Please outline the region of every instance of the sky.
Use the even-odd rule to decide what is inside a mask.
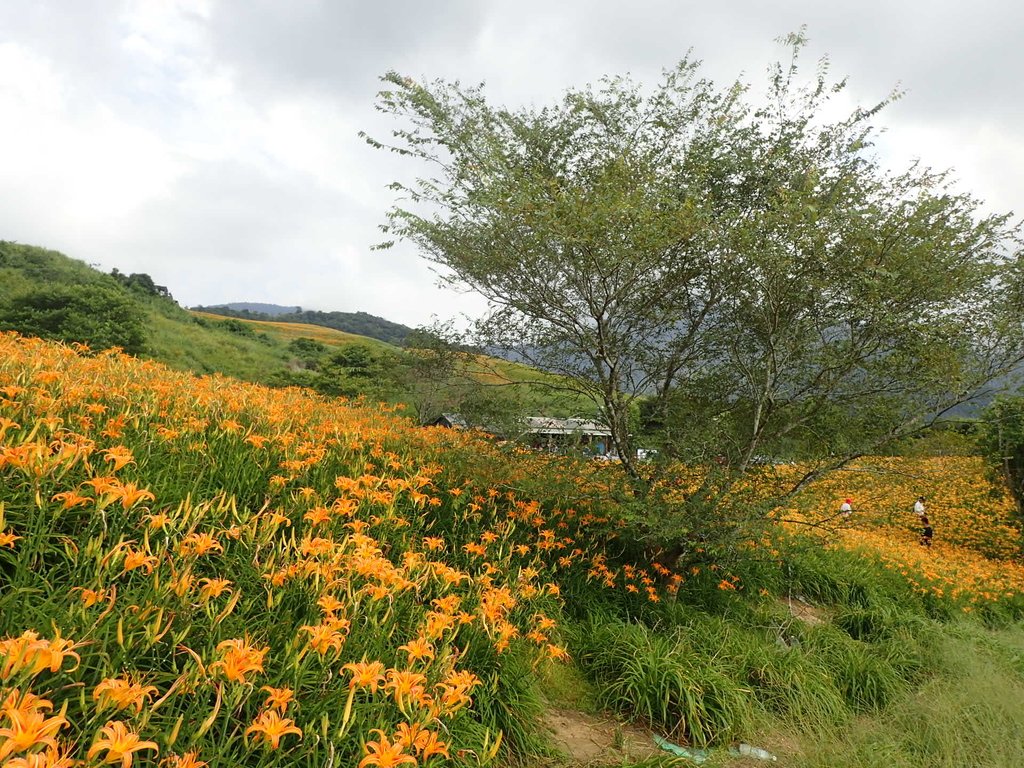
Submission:
[[[855,4],[817,0],[723,0],[719,3],[660,0],[434,0],[0,0],[0,238],[55,249],[107,271],[147,272],[184,306],[253,300],[327,311],[364,311],[413,326],[483,311],[480,298],[439,288],[428,263],[407,243],[385,251],[372,250],[394,198],[387,185],[423,169],[368,146],[357,133],[384,136],[394,126],[373,107],[381,76],[390,69],[417,79],[483,83],[490,102],[511,107],[551,103],[567,90],[619,73],[650,84],[688,52],[703,62],[702,73],[724,85],[738,79],[763,84],[767,66],[787,54],[777,38],[806,26],[808,64],[827,54],[833,75],[850,79],[839,106],[873,105],[898,88],[904,96],[877,116],[884,133],[876,148],[884,166],[898,170],[917,158],[935,169],[953,169],[958,189],[983,199],[986,212],[1024,211],[1024,4],[1013,0],[863,0]]]

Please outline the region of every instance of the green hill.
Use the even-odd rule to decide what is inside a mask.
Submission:
[[[260,320],[236,311],[237,318],[180,308],[167,287],[157,285],[147,274],[104,273],[55,251],[0,240],[0,328],[56,341],[81,343],[98,350],[116,346],[133,355],[161,362],[176,370],[205,374],[221,374],[242,380],[278,386],[304,386],[332,396],[359,397],[406,405],[417,420],[428,421],[445,411],[465,411],[476,423],[500,423],[510,413],[523,412],[565,416],[589,412],[590,404],[552,392],[543,375],[527,367],[481,356],[403,349],[378,337],[403,341],[411,329],[362,313],[299,313]],[[372,319],[369,329],[377,338],[330,327],[347,324],[345,318]],[[307,315],[316,319],[316,324],[298,322]]]
[[[285,342],[259,333],[238,322],[214,322],[196,317],[176,304],[166,287],[155,285],[147,274],[105,274],[65,255],[42,248],[0,241],[0,328],[59,341],[83,343],[97,349],[116,345],[135,355],[163,362],[175,369],[200,373],[219,373],[249,381],[270,382],[276,374],[287,371],[294,358]]]
[[[303,310],[299,307],[291,308],[269,304],[245,303],[234,303],[223,305],[193,307],[197,311],[242,319],[279,322],[321,326],[348,333],[372,338],[398,346],[403,345],[414,329],[365,312],[350,312]]]

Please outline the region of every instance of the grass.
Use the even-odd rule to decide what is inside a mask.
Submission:
[[[1004,656],[984,651],[994,641],[1005,649],[1019,648],[1024,639],[1024,630],[1018,628],[997,635],[973,626],[951,627],[937,637],[938,662],[933,676],[923,685],[892,700],[887,707],[872,716],[858,719],[856,727],[833,733],[831,739],[804,742],[804,757],[793,764],[799,768],[882,768],[1013,768],[1024,764],[1024,680],[1019,673],[1010,673]]]
[[[284,369],[288,359],[287,351],[282,344],[255,337],[240,336],[215,325],[201,326],[188,321],[188,314],[171,316],[158,311],[150,311],[149,316],[149,355],[175,369],[203,374],[220,374],[248,381],[264,381],[275,371]]]

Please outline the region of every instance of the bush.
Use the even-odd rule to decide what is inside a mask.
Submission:
[[[143,312],[137,303],[122,289],[95,283],[76,285],[55,285],[36,289],[11,299],[5,307],[0,307],[0,328],[55,341],[83,343],[96,350],[118,347],[131,354],[138,354],[144,350],[146,336]]]

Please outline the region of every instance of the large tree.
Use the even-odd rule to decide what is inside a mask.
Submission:
[[[378,106],[398,121],[390,140],[369,142],[421,161],[424,174],[410,184],[394,184],[399,197],[384,228],[392,240],[409,240],[440,268],[443,278],[487,297],[491,313],[478,324],[479,342],[554,373],[596,403],[627,470],[636,477],[632,416],[637,398],[645,398],[654,421],[677,431],[675,445],[699,445],[738,475],[788,437],[813,438],[817,430],[860,421],[856,441],[822,441],[833,465],[921,427],[965,399],[1023,358],[1018,230],[1005,215],[985,215],[978,199],[954,190],[947,175],[918,166],[888,171],[872,151],[875,116],[891,99],[832,120],[842,82],[832,82],[824,62],[805,80],[797,66],[803,38],[794,35],[791,61],[771,67],[767,93],[759,97],[739,82],[723,88],[699,76],[699,65],[687,57],[651,88],[618,77],[567,94],[553,106],[508,109],[488,104],[482,88],[438,81],[426,84],[389,72]]]

